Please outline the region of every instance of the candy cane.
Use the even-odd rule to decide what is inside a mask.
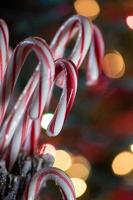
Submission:
[[[100,65],[101,67],[101,59],[103,58],[104,50],[104,43],[102,35],[99,29],[94,25],[89,22],[87,18],[79,16],[73,16],[65,22],[57,32],[51,44],[51,48],[55,59],[59,58],[63,56],[68,44],[70,41],[75,35],[78,31],[78,37],[76,41],[75,45],[71,53],[69,58],[74,62],[78,69],[80,67],[85,58],[87,54],[88,49],[90,49],[89,54],[87,57],[88,63],[86,67],[86,84],[89,85],[94,85],[97,81],[101,72]],[[62,86],[64,77],[62,75],[57,85]]]
[[[10,142],[16,129],[19,125],[19,124],[25,113],[33,95],[33,93],[35,90],[37,86],[40,76],[40,72],[38,71],[36,71],[30,79],[28,83],[23,92],[19,98],[16,104],[8,117],[5,122],[2,128],[0,138],[0,152],[2,152],[6,149]],[[24,130],[23,133],[24,135]],[[25,131],[27,131],[26,129]],[[17,140],[16,142],[18,142]]]
[[[5,22],[1,19],[0,20],[0,79],[1,85],[3,80],[4,75],[7,65],[9,57],[9,49],[8,45],[9,41],[9,37],[8,28]]]
[[[31,120],[30,128],[27,131],[27,137],[23,144],[22,149],[22,150],[27,152],[28,154],[32,155],[36,153],[37,152],[38,142],[40,137],[41,129],[41,118],[39,118],[34,120],[28,119]]]
[[[3,78],[6,70],[9,57],[9,46],[8,48],[9,37],[8,28],[5,22],[1,19],[0,20],[0,84],[2,89],[3,85]],[[4,105],[3,107],[0,103],[0,126],[4,117],[5,110]],[[2,98],[0,95],[0,102],[2,102]]]
[[[42,115],[45,105],[50,86],[51,86],[53,77],[54,75],[54,62],[50,51],[46,43],[46,42],[41,39],[37,38],[28,38],[19,44],[14,51],[7,69],[6,75],[4,81],[5,90],[3,90],[3,94],[6,98],[4,99],[9,99],[10,96],[13,90],[15,83],[20,71],[23,64],[26,58],[32,49],[35,52],[37,57],[40,62],[39,64],[40,66],[39,68],[41,75],[38,85],[33,96],[33,102],[29,112],[30,116],[36,119],[37,118],[41,115]],[[17,126],[17,124],[15,120],[14,121],[14,116],[18,117],[17,116],[16,112],[11,119],[11,121],[7,120],[4,125],[1,132],[1,138],[6,138],[7,141],[4,146],[6,147],[6,146],[10,141],[11,137],[7,137],[7,135],[11,135],[12,136]],[[7,106],[8,102],[2,102]],[[11,77],[11,84],[8,83],[10,80]],[[3,144],[3,140],[2,139],[1,144]],[[27,108],[26,106],[25,104],[25,108]],[[23,110],[20,111],[23,112]],[[6,137],[5,136],[6,133]]]
[[[75,66],[71,61],[64,59],[60,59],[54,62],[56,66],[55,69],[55,82],[57,81],[60,76],[60,73],[63,72],[64,74],[64,82],[62,94],[59,102],[53,117],[46,131],[48,136],[55,136],[59,134],[61,130],[65,120],[67,116],[70,111],[74,101],[77,89],[77,71]]]
[[[94,85],[98,80],[100,76],[101,72],[101,65],[104,54],[104,43],[103,38],[101,32],[97,26],[95,25],[93,25],[92,28],[93,31],[91,44],[90,47],[88,61],[86,68],[86,85]]]
[[[54,168],[46,168],[42,170],[41,170],[33,176],[33,177],[24,195],[23,200],[32,200],[36,199],[36,198],[39,193],[41,189],[45,187],[48,180],[56,181],[54,182],[57,184],[58,184],[62,191],[62,195],[63,199],[68,200],[74,200],[76,199],[75,194],[75,192],[71,181],[66,174],[62,171],[58,169]]]
[[[78,31],[78,36],[74,47],[69,58],[73,61],[75,65],[79,68],[81,64],[85,57],[90,45],[91,39],[91,26],[87,18],[80,16],[75,15],[67,20],[61,27],[57,32],[51,43],[50,47],[51,47],[55,59],[57,59],[63,57],[65,50],[67,45],[70,41],[75,35]]]
[[[8,170],[10,171],[12,168],[21,150],[26,152],[28,156],[29,154],[32,155],[36,153],[38,142],[40,134],[40,120],[32,120],[28,117],[27,116],[27,112],[24,116],[16,129],[11,142],[3,156],[3,159],[6,160]],[[27,146],[24,146],[25,142],[29,142],[25,145]],[[32,130],[33,128],[34,125],[34,130]]]

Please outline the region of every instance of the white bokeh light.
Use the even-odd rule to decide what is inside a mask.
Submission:
[[[41,127],[46,130],[53,117],[53,114],[51,113],[47,113],[43,115],[41,123]]]

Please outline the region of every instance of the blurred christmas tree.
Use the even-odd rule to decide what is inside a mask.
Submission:
[[[56,138],[49,138],[44,134],[42,134],[42,140],[53,145],[58,149],[62,149],[72,154],[73,161],[72,165],[76,164],[76,156],[80,155],[86,158],[88,162],[86,165],[88,174],[85,178],[87,185],[87,191],[78,199],[85,200],[91,199],[96,200],[104,200],[102,199],[114,200],[118,199],[123,200],[133,200],[133,145],[133,74],[132,60],[133,46],[133,31],[130,27],[133,23],[133,0],[99,0],[98,2],[101,10],[99,16],[95,19],[95,23],[99,26],[102,31],[105,41],[106,49],[109,50],[116,49],[123,55],[125,62],[126,70],[122,77],[118,79],[109,79],[105,82],[101,80],[94,87],[85,87],[85,75],[82,69],[79,73],[79,77],[78,94],[74,106],[62,132],[61,135]],[[14,0],[11,3],[5,0],[1,2],[0,12],[1,10],[1,18],[4,18],[8,22],[11,38],[10,44],[13,47],[21,40],[30,35],[37,35],[41,36],[50,42],[54,34],[65,19],[74,14],[75,12],[73,5],[74,1],[68,0],[60,1],[62,0],[37,0],[18,1]],[[118,163],[113,163],[114,158],[120,153],[125,151],[129,154],[121,154],[122,156],[118,159]],[[132,16],[131,21],[127,21],[127,16]],[[53,102],[54,106],[56,103],[56,96],[58,96],[58,91]],[[47,200],[52,198],[47,191]],[[28,74],[24,73],[25,79],[27,79]],[[70,170],[68,168],[68,174],[70,174]],[[74,176],[72,171],[70,176]]]

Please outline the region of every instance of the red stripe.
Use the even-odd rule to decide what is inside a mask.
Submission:
[[[85,35],[83,34],[85,34],[83,24],[81,23],[82,34],[81,35],[81,40],[80,53],[79,59],[77,65],[77,67],[78,69],[82,58],[82,54],[84,46],[84,39]]]
[[[34,154],[35,138],[35,130],[34,121],[32,121],[31,129],[30,142],[30,155]]]
[[[24,119],[23,121],[22,130],[21,141],[21,145],[19,146],[22,146],[24,142],[26,137],[27,125],[27,120]],[[26,119],[26,116],[25,117]]]
[[[40,79],[39,85],[39,89],[38,102],[38,111],[39,109],[38,117],[41,116],[43,111],[42,110],[42,84]],[[42,75],[41,78],[42,80]]]
[[[11,143],[8,147],[6,157],[6,165],[7,169],[8,169],[10,162],[11,156],[10,158],[11,147],[12,149]]]
[[[51,122],[50,125],[50,131],[53,136],[54,134],[54,129],[57,115],[58,109],[58,107],[57,107]]]
[[[28,186],[26,186],[26,188],[24,192],[24,200],[28,200]]]
[[[67,66],[66,66],[68,70],[67,86],[67,105],[66,114],[65,118],[66,118],[72,107],[73,103],[73,102],[75,98],[76,91],[74,90],[76,90],[75,85],[76,87],[75,82],[75,77],[72,70],[71,71],[72,66],[75,74],[76,76],[75,70],[73,66],[74,66],[72,63],[70,67],[70,64],[66,63]]]
[[[12,77],[10,77],[11,79],[11,92],[12,92],[14,88],[14,84],[16,80],[16,68],[17,70],[16,60],[17,49],[18,49],[17,47],[14,53],[13,66],[12,71],[12,75],[11,73]]]
[[[2,85],[2,80],[3,82],[2,78],[3,80],[3,72],[2,59],[2,53],[0,48],[0,80]]]

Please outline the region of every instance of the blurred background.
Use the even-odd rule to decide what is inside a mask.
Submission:
[[[51,119],[52,113],[58,101],[58,90],[54,95],[50,112],[44,115],[42,127],[41,143],[46,143],[45,150],[51,153],[55,156],[55,166],[61,168],[71,177],[75,187],[77,198],[81,200],[133,200],[133,66],[132,62],[133,56],[133,0],[98,0],[96,9],[88,18],[94,22],[101,30],[105,41],[106,55],[113,50],[117,50],[123,59],[122,72],[118,75],[113,70],[113,75],[103,64],[103,69],[107,80],[102,80],[92,87],[86,87],[85,82],[85,74],[83,69],[79,70],[79,78],[78,91],[73,108],[60,135],[55,138],[48,138],[45,133],[48,121]],[[82,15],[87,8],[82,5],[83,0],[80,0],[80,4],[72,0],[11,0],[13,1],[2,0],[0,8],[0,17],[6,21],[9,27],[10,33],[10,45],[13,49],[19,42],[30,35],[37,35],[42,37],[49,43],[61,24],[69,17],[78,12]],[[33,65],[34,60],[31,56],[25,64],[25,70],[21,76],[19,82],[19,87],[15,90],[18,95],[27,81]],[[49,200],[55,199],[59,200],[61,199],[59,191],[51,182],[47,190],[42,195],[42,199]],[[88,14],[90,11],[88,5]]]

